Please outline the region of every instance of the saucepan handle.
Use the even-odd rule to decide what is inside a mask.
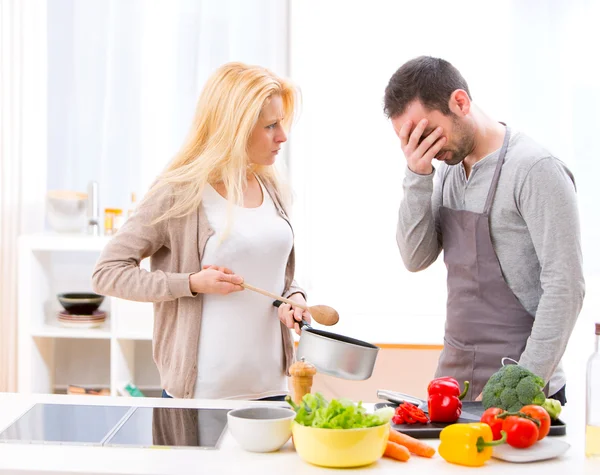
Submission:
[[[304,328],[310,329],[311,328],[309,324],[304,319],[300,322],[298,322],[301,330]],[[272,304],[273,306],[278,307],[285,303],[279,300],[275,300]]]

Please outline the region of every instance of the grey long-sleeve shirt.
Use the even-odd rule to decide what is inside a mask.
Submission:
[[[549,393],[553,394],[565,384],[566,378],[560,362],[583,302],[584,292],[580,230],[574,178],[565,165],[524,134],[513,130],[490,214],[491,239],[507,284],[527,311],[535,317],[532,332],[519,362],[549,383]],[[397,239],[402,258],[407,268],[413,272],[423,270],[435,261],[444,247],[439,224],[439,208],[442,204],[441,181],[445,175],[443,205],[450,208],[482,213],[499,155],[499,149],[475,164],[468,179],[462,165],[449,166],[442,162],[431,175],[418,175],[407,169],[403,185],[404,195],[400,206]]]

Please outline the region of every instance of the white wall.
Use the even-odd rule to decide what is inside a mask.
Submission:
[[[459,68],[469,83],[474,100],[492,116],[528,133],[563,160],[574,172],[578,184],[588,296],[565,359],[572,373],[580,373],[592,348],[592,320],[600,321],[600,303],[594,296],[600,294],[600,263],[597,177],[600,172],[596,141],[600,127],[600,89],[597,79],[600,72],[600,59],[595,48],[600,41],[597,25],[600,19],[600,3],[583,1],[510,1],[496,2],[431,0],[427,2],[372,1],[352,2],[292,0],[291,75],[303,90],[303,113],[291,136],[292,177],[296,194],[295,218],[299,281],[307,286],[312,303],[327,303],[341,310],[340,330],[358,337],[368,335],[376,341],[412,342],[415,332],[422,342],[441,341],[445,309],[445,269],[441,260],[424,272],[411,274],[404,269],[395,242],[395,227],[405,163],[397,138],[382,111],[383,91],[390,77],[403,62],[422,54],[444,57]]]
[[[48,4],[48,189],[72,189],[85,191],[90,180],[99,181],[101,206],[127,208],[131,191],[137,192],[139,199],[179,148],[190,127],[199,94],[208,76],[220,65],[229,61],[240,61],[267,66],[284,75],[287,69],[287,2],[278,0],[139,0],[51,0]]]

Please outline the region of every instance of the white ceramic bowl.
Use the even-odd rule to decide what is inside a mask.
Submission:
[[[263,406],[259,407],[250,407],[231,410],[228,414],[228,427],[234,438],[244,450],[254,452],[270,452],[278,450],[288,441],[291,435],[291,426],[296,414],[293,410],[284,408]]]
[[[87,194],[74,191],[66,191],[52,190],[47,193],[46,207],[48,223],[52,229],[58,232],[69,233],[80,232],[85,230],[87,205]]]

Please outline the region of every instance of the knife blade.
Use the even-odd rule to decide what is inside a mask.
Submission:
[[[406,402],[410,403],[418,407],[426,413],[428,409],[426,401],[419,398],[402,393],[388,390],[378,389],[377,394],[378,398],[399,404]]]
[[[394,391],[379,389],[376,396],[380,399],[395,403],[399,405],[405,402],[411,403],[421,409],[424,413],[428,414],[428,407],[427,402],[417,397]],[[462,410],[460,418],[474,422],[479,422],[482,416],[463,411]]]

